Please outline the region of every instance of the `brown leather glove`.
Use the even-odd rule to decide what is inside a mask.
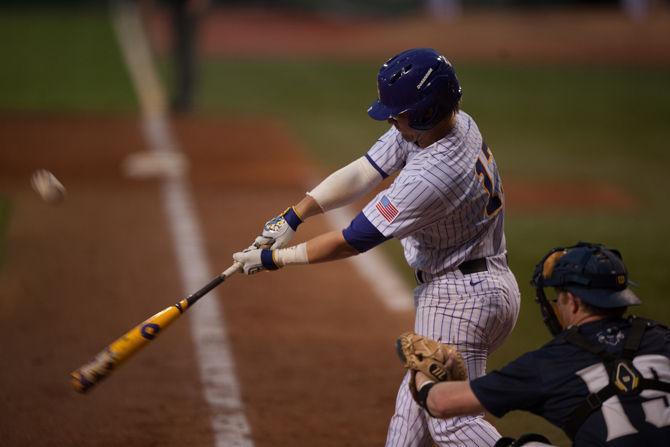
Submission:
[[[410,381],[409,385],[411,394],[417,403],[422,404],[419,399],[416,384],[416,374],[419,370],[434,382],[451,381],[460,381],[468,379],[464,361],[457,349],[450,345],[441,343],[437,341],[417,334],[413,332],[407,332],[400,335],[396,343],[397,353],[404,367],[411,371]]]

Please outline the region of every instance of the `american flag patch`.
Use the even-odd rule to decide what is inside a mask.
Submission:
[[[389,223],[393,221],[397,216],[399,212],[397,208],[392,204],[388,198],[384,195],[378,203],[376,204],[376,208],[380,213]]]

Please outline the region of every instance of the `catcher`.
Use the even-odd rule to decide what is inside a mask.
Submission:
[[[461,357],[453,348],[411,333],[402,334],[397,342],[398,353],[405,366],[412,372],[411,391],[417,402],[434,418],[445,418],[488,411],[499,418],[511,410],[524,410],[537,414],[563,430],[576,446],[670,446],[670,330],[659,323],[638,317],[622,318],[628,306],[640,304],[638,297],[630,290],[627,270],[618,251],[598,244],[579,243],[570,247],[553,249],[537,264],[532,280],[545,324],[555,338],[538,350],[524,354],[501,369],[466,382]],[[502,438],[497,445],[523,445],[523,439]],[[525,441],[543,439],[538,435],[524,435]],[[545,292],[545,287],[554,291],[551,300]]]

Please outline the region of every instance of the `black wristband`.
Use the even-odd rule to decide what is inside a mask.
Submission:
[[[427,400],[429,392],[436,383],[434,381],[429,383],[425,384],[418,390],[417,394],[418,404],[428,412],[431,417],[434,417],[430,412],[427,405]]]

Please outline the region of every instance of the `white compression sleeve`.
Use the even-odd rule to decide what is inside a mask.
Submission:
[[[282,249],[273,250],[273,262],[280,267],[293,264],[309,264],[307,253],[306,243],[302,243],[295,246]]]
[[[330,175],[311,191],[307,192],[319,205],[324,212],[353,202],[376,186],[382,181],[382,177],[378,171],[370,164],[366,157],[361,157]]]

